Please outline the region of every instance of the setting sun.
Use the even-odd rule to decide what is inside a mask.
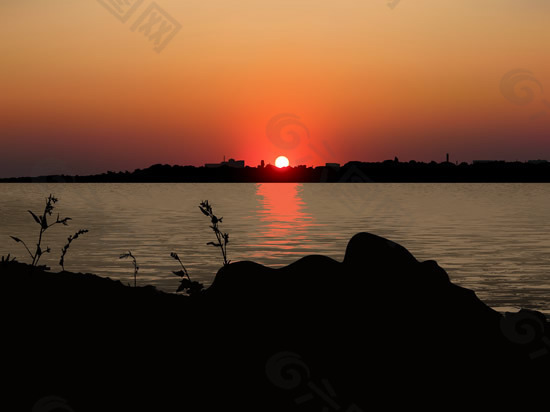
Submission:
[[[289,161],[287,157],[283,156],[279,156],[276,160],[275,163],[276,167],[281,168],[290,166],[289,165]]]

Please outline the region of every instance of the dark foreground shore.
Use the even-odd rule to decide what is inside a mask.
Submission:
[[[282,269],[271,269],[252,262],[237,262],[220,269],[212,286],[202,296],[192,297],[163,293],[152,287],[131,288],[119,282],[87,274],[52,273],[17,263],[0,265],[3,328],[2,341],[3,405],[17,405],[10,410],[39,411],[67,410],[80,411],[132,410],[169,411],[366,411],[380,404],[386,409],[417,406],[445,410],[463,403],[489,407],[508,405],[514,400],[545,400],[550,371],[550,325],[541,313],[523,310],[515,314],[500,315],[477,298],[474,292],[452,284],[446,272],[433,261],[418,262],[406,249],[390,241],[364,232],[350,239],[343,263],[323,256],[307,256]]]

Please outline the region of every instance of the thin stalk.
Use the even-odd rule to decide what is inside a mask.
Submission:
[[[124,259],[130,257],[131,257],[133,261],[134,271],[134,287],[137,287],[137,275],[139,268],[137,264],[137,261],[135,257],[131,252],[131,251],[126,252],[128,253],[122,253],[124,254],[120,255],[119,259]]]
[[[217,225],[216,223],[215,232],[216,236],[219,244],[220,244],[220,247],[224,263],[225,266],[227,263],[226,255],[224,249],[224,245],[222,242],[222,238],[220,235],[219,228],[218,230]]]
[[[24,246],[27,251],[32,259],[34,260],[34,255],[32,254],[27,246],[24,241],[20,240],[20,241]]]
[[[189,281],[191,281],[190,277],[188,273],[188,272],[179,258],[178,256],[177,259],[181,266],[183,271],[187,277]]]
[[[37,249],[35,255],[33,259],[32,265],[38,265],[38,263],[40,259],[42,253],[38,253],[41,252],[41,247],[40,247],[43,234],[45,230],[46,229],[41,228],[37,245]]]

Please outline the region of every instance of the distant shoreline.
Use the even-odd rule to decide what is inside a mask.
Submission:
[[[342,166],[335,164],[315,167],[298,166],[279,169],[271,165],[263,167],[232,167],[228,166],[214,167],[174,166],[157,164],[145,169],[137,169],[132,172],[111,172],[86,176],[52,175],[32,177],[16,177],[0,179],[0,183],[550,183],[550,162],[543,161],[539,163],[505,162],[500,161],[468,164],[467,163],[455,164],[448,162],[437,163],[403,162],[389,160],[381,163],[350,162]]]
[[[144,184],[148,183],[163,184],[183,184],[187,183],[192,184],[202,183],[207,184],[260,184],[267,183],[296,184],[300,183],[317,184],[332,184],[339,183],[343,184],[356,183],[365,183],[377,185],[388,184],[468,184],[543,184],[550,183],[550,179],[543,181],[463,181],[387,181],[365,182],[322,182],[300,181],[85,181],[59,181],[54,178],[50,180],[22,181],[7,181],[8,179],[0,179],[0,184],[4,184],[8,185],[13,184]]]

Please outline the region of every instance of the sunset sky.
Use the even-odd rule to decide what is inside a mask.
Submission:
[[[448,151],[452,160],[495,159],[515,160],[550,159],[550,0],[401,0],[391,9],[387,0],[157,0],[156,4],[166,12],[170,22],[151,8],[150,0],[2,0],[0,7],[0,139],[2,150],[0,177],[61,173],[82,174],[143,168],[158,163],[201,165],[233,157],[255,167],[262,159],[271,164],[279,154],[287,156],[292,164],[315,165],[353,160],[378,161],[398,156],[400,160],[443,161]],[[164,29],[182,27],[159,53],[152,36],[164,21]],[[117,18],[113,3],[129,11],[127,19]],[[163,18],[146,37],[148,20],[155,17]],[[510,75],[501,88],[504,76],[516,68],[526,71]],[[277,128],[273,123],[286,124],[277,140]],[[510,86],[514,79],[522,80],[515,89]]]

